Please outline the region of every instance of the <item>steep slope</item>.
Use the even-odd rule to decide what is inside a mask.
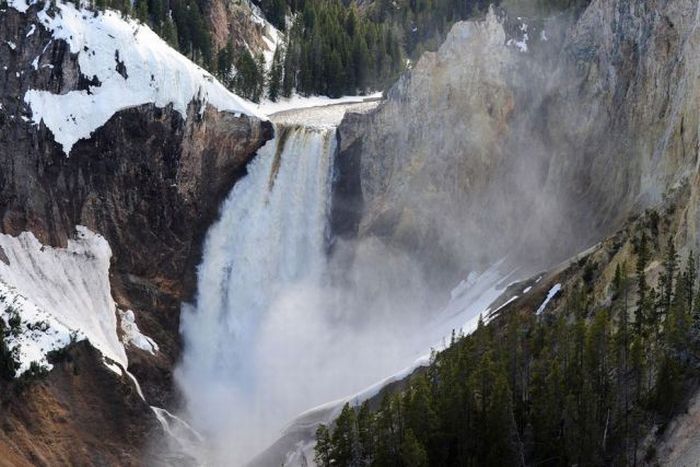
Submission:
[[[248,48],[253,55],[261,53],[265,56],[268,68],[280,38],[280,33],[273,25],[268,22],[263,14],[253,2],[248,1],[214,0],[208,3],[207,19],[209,24],[212,37],[212,44],[215,51],[223,49],[230,41],[236,49]]]
[[[455,272],[481,267],[517,249],[534,268],[565,257],[617,226],[628,214],[661,199],[665,190],[692,174],[697,161],[698,141],[699,48],[698,1],[670,2],[593,1],[579,17],[564,13],[549,19],[500,17],[492,12],[484,22],[457,23],[437,53],[428,53],[389,91],[387,101],[369,116],[348,116],[340,128],[340,160],[357,172],[348,174],[348,191],[362,194],[363,213],[354,219],[360,236],[377,235],[407,250],[421,253],[429,269],[454,277]]]
[[[356,414],[359,435],[342,436],[349,422],[347,409],[331,430],[330,459],[320,465],[343,463],[342,456],[377,460],[402,456],[397,465],[411,465],[417,450],[405,451],[412,443],[432,465],[453,465],[466,460],[489,465],[696,465],[699,459],[696,444],[700,431],[697,421],[700,315],[696,263],[687,250],[674,250],[670,245],[683,244],[690,187],[688,183],[670,192],[663,202],[628,220],[618,232],[562,263],[527,280],[511,284],[491,307],[496,312],[483,314],[487,325],[481,326],[469,337],[453,336],[450,347],[433,356],[430,363],[397,384],[388,385]],[[344,452],[338,440],[350,440],[359,446],[350,453]],[[668,303],[664,298],[670,283],[673,291]],[[306,431],[311,431],[313,418],[307,417]],[[392,434],[387,426],[402,427]],[[640,293],[645,283],[646,299]]]
[[[140,396],[127,376],[118,374],[104,365],[100,353],[84,340],[64,351],[47,377],[21,385],[20,381],[4,387],[0,398],[3,414],[0,432],[0,465],[7,466],[66,465],[156,465],[153,458],[144,458],[144,446],[155,440],[160,428],[148,405]]]
[[[271,126],[257,117],[204,71],[186,61],[146,29],[123,21],[113,13],[95,16],[90,12],[78,13],[72,6],[60,5],[56,11],[36,6],[4,10],[0,24],[0,53],[7,68],[2,74],[0,180],[2,232],[14,235],[31,230],[43,244],[64,245],[78,223],[105,236],[113,251],[111,275],[114,298],[122,308],[134,310],[139,327],[160,344],[158,372],[150,376],[139,370],[140,357],[132,370],[144,379],[146,393],[151,397],[148,381],[152,376],[161,387],[178,352],[177,333],[180,301],[192,293],[202,234],[216,214],[219,204],[258,147],[271,136]],[[139,47],[120,41],[125,28],[144,36]],[[120,96],[120,79],[128,89],[148,88],[135,96]],[[82,119],[95,129],[91,132],[74,132]],[[179,87],[167,84],[176,77]],[[63,147],[54,140],[59,134]],[[76,135],[66,140],[67,132]],[[148,66],[155,66],[149,76]],[[166,402],[157,396],[155,402]]]
[[[19,0],[0,11],[0,169],[0,232],[6,245],[29,245],[25,257],[70,247],[78,225],[103,237],[112,253],[106,256],[109,278],[107,293],[112,305],[112,333],[118,351],[109,357],[122,363],[140,381],[146,400],[139,407],[174,405],[171,370],[181,350],[178,331],[180,303],[192,296],[204,232],[218,214],[218,207],[259,147],[272,136],[272,126],[246,102],[229,92],[209,74],[174,51],[148,29],[113,12],[97,13],[67,4],[27,4]],[[150,410],[109,417],[118,407],[103,411],[101,395],[90,393],[91,385],[101,385],[97,372],[82,373],[80,384],[61,385],[56,367],[31,395],[45,391],[71,411],[94,411],[106,430],[119,430],[118,419],[143,432],[134,436],[122,447],[131,460],[87,458],[60,459],[48,444],[41,455],[50,463],[139,463],[139,455],[155,417]],[[3,284],[35,304],[50,314],[56,288],[32,298],[30,281],[50,280],[52,272],[42,276],[20,260],[24,254],[20,248],[0,252],[3,270]],[[44,429],[49,421],[39,417],[41,410],[12,410],[14,428],[4,424],[1,431]],[[120,399],[119,391],[135,391],[134,384],[125,374],[118,384],[112,380],[114,405]],[[90,440],[92,453],[109,452],[110,434]],[[76,304],[75,315],[89,317],[96,312],[87,301],[57,301]],[[65,444],[86,442],[87,431],[66,431]],[[64,396],[72,391],[89,402],[80,408]],[[98,352],[87,352],[88,365],[103,365]],[[67,279],[70,284],[90,280],[78,276]],[[31,449],[20,448],[15,455],[31,455]],[[5,403],[14,407],[21,398],[9,398]],[[69,330],[81,324],[61,321]]]

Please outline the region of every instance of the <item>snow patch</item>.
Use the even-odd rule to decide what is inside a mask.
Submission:
[[[378,99],[382,97],[382,93],[378,92],[373,94],[362,96],[345,96],[338,98],[332,98],[325,96],[302,96],[296,93],[288,98],[282,98],[275,102],[264,100],[255,107],[258,111],[268,115],[285,111],[340,104],[356,103],[360,103],[366,100]]]
[[[121,327],[123,335],[122,339],[124,344],[139,348],[152,354],[155,354],[159,349],[157,343],[151,338],[141,333],[135,321],[134,311],[130,310],[122,311],[120,309]]]
[[[46,357],[49,352],[62,348],[70,343],[72,330],[59,321],[53,316],[42,309],[14,288],[0,280],[0,317],[4,322],[6,330],[4,339],[9,349],[16,351],[20,365],[15,376],[19,376],[29,369],[32,362],[36,362],[40,365],[49,369],[52,367],[48,362]],[[13,326],[13,322],[18,323]],[[73,335],[77,338],[77,333]]]
[[[542,313],[552,298],[558,294],[561,289],[561,285],[562,284],[558,283],[552,287],[549,291],[544,301],[536,311],[536,315],[538,315]]]
[[[162,108],[172,104],[174,109],[187,119],[187,105],[197,98],[221,111],[250,115],[266,119],[252,104],[230,92],[210,74],[173,49],[149,28],[133,20],[124,20],[119,13],[112,11],[97,14],[77,9],[70,3],[58,3],[58,13],[52,17],[44,10],[37,14],[44,27],[52,33],[54,39],[64,40],[69,46],[72,53],[77,54],[81,71],[84,75],[97,78],[102,85],[91,87],[89,91],[72,91],[61,95],[39,90],[29,90],[23,98],[32,110],[34,123],[44,122],[67,155],[78,140],[90,137],[93,131],[105,124],[117,111],[150,103]],[[128,80],[117,72],[116,52],[128,72]],[[26,11],[26,2],[22,0],[9,0],[9,5],[20,11]]]
[[[34,361],[51,368],[46,359],[47,353],[66,346],[72,340],[85,338],[106,357],[126,368],[128,359],[116,333],[116,307],[111,295],[109,277],[111,250],[106,240],[83,226],[77,226],[76,238],[69,240],[66,248],[55,248],[41,244],[32,233],[24,232],[16,237],[0,233],[0,247],[8,261],[0,261],[0,314],[7,324],[10,316],[16,314],[21,321],[18,334],[9,337],[9,347],[18,348],[21,374]]]
[[[522,53],[526,53],[528,50],[528,43],[529,37],[528,30],[528,26],[526,23],[522,23],[519,30],[523,33],[521,38],[519,40],[513,39],[509,39],[506,44],[508,46],[514,46]]]
[[[492,312],[487,313],[487,321],[489,321],[502,309],[519,298],[519,297],[520,296],[516,295],[510,298],[504,303],[497,308],[497,309]]]

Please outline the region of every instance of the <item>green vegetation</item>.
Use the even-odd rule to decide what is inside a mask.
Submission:
[[[19,366],[17,351],[16,347],[11,350],[7,344],[6,339],[11,333],[11,331],[6,325],[4,320],[0,318],[0,380],[4,380],[8,381],[13,379]]]
[[[9,382],[15,380],[18,382],[15,388],[20,390],[28,386],[32,382],[45,377],[48,373],[48,369],[35,361],[31,362],[30,367],[18,378],[16,378],[18,369],[20,368],[19,353],[19,347],[15,345],[12,349],[8,343],[8,338],[19,336],[22,331],[22,326],[25,325],[28,331],[39,332],[46,333],[49,329],[49,324],[45,321],[40,321],[32,323],[27,322],[23,322],[19,313],[12,305],[6,305],[3,312],[7,319],[0,317],[0,381],[4,381]],[[4,296],[0,296],[0,305],[5,298]]]
[[[294,88],[302,94],[323,94],[333,97],[349,94],[363,93],[368,90],[381,88],[397,77],[404,65],[399,35],[396,30],[383,23],[375,22],[360,14],[354,6],[346,7],[338,0],[309,1],[305,2],[302,12],[297,15],[289,32],[285,50],[283,95],[288,96]]]
[[[487,327],[481,323],[472,335],[453,337],[450,347],[434,355],[430,366],[412,377],[405,391],[385,395],[378,410],[371,410],[367,403],[356,409],[346,405],[332,428],[321,426],[317,433],[316,461],[320,466],[525,465],[635,465],[640,462],[641,441],[653,425],[662,427],[680,410],[698,372],[700,346],[700,292],[697,287],[696,262],[692,252],[681,265],[670,235],[665,247],[658,247],[658,229],[643,227],[634,236],[630,264],[618,261],[613,278],[606,279],[601,267],[588,258],[581,261],[557,312],[536,316],[530,311],[510,310]],[[653,257],[661,261],[661,274],[656,287],[651,286],[648,269]]]
[[[286,35],[268,70],[261,55],[254,57],[246,47],[235,47],[230,40],[221,50],[214,50],[207,18],[208,0],[136,0],[133,4],[127,0],[93,0],[93,6],[98,10],[110,8],[135,17],[150,27],[176,49],[217,76],[230,90],[257,103],[264,96],[274,101],[295,91],[303,95],[321,94],[333,97],[384,89],[397,78],[406,65],[406,59],[416,60],[424,51],[437,49],[455,22],[484,14],[491,3],[500,4],[501,0],[379,0],[368,2],[332,0],[259,0],[258,5],[272,24]],[[538,14],[566,9],[581,10],[590,0],[534,0],[523,2],[504,1],[514,11],[522,10]]]
[[[263,96],[275,101],[279,96],[289,96],[294,90],[304,95],[321,94],[334,97],[383,89],[394,80],[404,68],[406,58],[416,58],[425,50],[437,48],[454,22],[484,12],[491,2],[486,0],[379,0],[369,4],[334,0],[262,0],[259,4],[269,21],[285,34],[285,38],[270,67],[266,70],[262,56],[255,56],[245,47],[234,47],[230,41],[220,50],[214,50],[206,18],[207,0],[136,0],[134,4],[125,0],[94,0],[93,6],[98,10],[110,8],[135,17],[149,26],[176,49],[213,73],[230,89],[243,97],[258,102]]]
[[[121,12],[123,16],[132,15],[150,27],[173,47],[197,63],[209,69],[215,69],[214,54],[212,43],[205,14],[207,0],[137,0],[133,3],[129,0],[93,0],[92,4],[95,9],[102,11],[108,8]]]

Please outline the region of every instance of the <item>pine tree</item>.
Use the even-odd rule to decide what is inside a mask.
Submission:
[[[383,398],[377,415],[376,424],[376,434],[375,461],[377,465],[393,465],[400,455],[400,437],[397,405],[399,404],[397,396],[386,394]]]
[[[356,417],[355,412],[347,402],[336,420],[336,425],[331,438],[331,457],[333,465],[340,466],[350,466],[353,462],[358,442],[357,437]]]
[[[635,317],[635,328],[637,335],[641,335],[643,331],[645,320],[649,305],[649,287],[646,281],[646,267],[649,259],[648,242],[646,232],[642,232],[642,235],[638,245],[636,271],[637,280],[638,298]]]
[[[172,47],[179,48],[179,42],[177,28],[175,24],[169,15],[163,23],[163,37],[166,42]]]
[[[148,21],[148,4],[147,0],[138,0],[136,3],[136,16],[142,23],[146,24]]]
[[[270,71],[268,91],[268,98],[273,102],[277,101],[281,90],[283,77],[283,66],[284,60],[283,58],[284,52],[281,46],[278,46],[274,53]]]
[[[331,464],[331,441],[329,431],[325,425],[321,424],[316,431],[316,440],[314,462],[320,467],[329,467]]]
[[[11,380],[15,377],[16,372],[19,367],[17,351],[17,348],[10,350],[5,340],[6,334],[5,323],[1,317],[0,320],[0,379]]]
[[[662,314],[667,314],[670,310],[673,297],[675,275],[677,268],[678,258],[672,236],[669,237],[666,251],[666,255],[663,264],[664,271],[662,278],[662,287],[661,298],[662,302],[661,307]]]
[[[691,250],[689,254],[684,275],[683,290],[686,301],[686,307],[688,312],[692,312],[694,303],[695,293],[695,285],[697,280],[696,259],[693,251]]]
[[[261,68],[262,64],[259,56],[256,60],[247,49],[243,49],[239,54],[235,64],[237,72],[232,81],[232,87],[235,92],[243,97],[258,103],[261,96],[264,84],[264,76]]]
[[[217,56],[217,75],[220,80],[225,86],[230,87],[232,86],[233,82],[232,70],[234,58],[234,50],[233,43],[230,39],[226,45],[219,52]]]
[[[408,429],[405,434],[400,449],[400,456],[405,466],[416,467],[426,467],[429,465],[428,456],[424,447],[416,437],[411,429]]]
[[[358,450],[358,460],[360,461],[360,465],[372,465],[374,458],[374,452],[375,446],[374,438],[375,434],[374,419],[372,414],[369,408],[369,404],[366,400],[361,406],[357,416],[358,440],[359,445]]]

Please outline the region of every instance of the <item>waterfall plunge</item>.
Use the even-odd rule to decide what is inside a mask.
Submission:
[[[335,154],[335,127],[329,126],[327,112],[344,110],[323,108],[301,116],[307,125],[321,113],[320,129],[291,124],[276,127],[277,139],[269,142],[248,167],[248,175],[238,182],[223,205],[220,220],[210,228],[205,243],[203,262],[198,270],[198,295],[195,309],[183,309],[181,325],[185,346],[182,364],[176,375],[187,401],[188,419],[206,438],[202,460],[209,465],[239,466],[250,460],[282,435],[283,428],[302,412],[329,401],[340,400],[414,364],[454,329],[475,319],[498,294],[494,286],[503,276],[487,274],[451,307],[440,313],[445,297],[427,288],[423,269],[410,253],[396,250],[371,235],[347,245],[339,241],[331,258],[325,257],[327,223],[330,205],[332,164]],[[292,429],[304,432],[309,422],[295,420]],[[352,257],[351,265],[342,259]]]
[[[220,220],[209,230],[205,243],[203,261],[198,270],[198,291],[196,309],[183,309],[181,326],[185,343],[185,352],[178,379],[188,402],[188,408],[194,425],[213,441],[215,450],[228,445],[227,452],[215,453],[214,464],[237,465],[262,448],[296,412],[305,408],[289,398],[284,388],[271,388],[269,379],[261,375],[257,367],[266,357],[260,356],[261,328],[272,320],[274,326],[280,326],[269,313],[276,299],[292,290],[318,287],[323,278],[326,233],[330,196],[332,163],[335,150],[335,128],[277,127],[277,138],[267,143],[249,165],[247,176],[237,183],[223,205]]]

